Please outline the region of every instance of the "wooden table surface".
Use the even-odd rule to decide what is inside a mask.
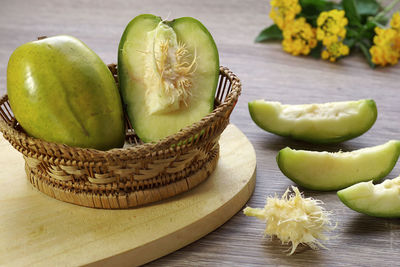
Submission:
[[[269,6],[267,1],[258,0],[244,1],[219,1],[215,0],[199,1],[176,0],[138,1],[85,1],[1,0],[0,9],[0,94],[6,93],[6,68],[9,56],[15,48],[42,35],[51,36],[61,34],[69,34],[82,40],[97,53],[107,63],[116,62],[119,39],[127,23],[135,16],[144,13],[153,13],[165,18],[192,16],[202,21],[212,34],[219,49],[221,65],[227,66],[239,76],[243,84],[243,93],[231,119],[247,136],[255,147],[257,156],[257,179],[255,192],[247,205],[254,207],[263,207],[267,195],[281,194],[293,183],[280,172],[275,160],[276,152],[286,146],[301,149],[326,150],[330,151],[351,150],[383,143],[390,139],[400,139],[400,65],[383,69],[371,70],[361,56],[354,55],[335,64],[303,57],[294,57],[283,52],[279,44],[256,44],[252,41],[260,31],[272,22],[268,17]],[[343,205],[334,192],[317,192],[303,189],[305,196],[317,198],[325,202],[325,207],[333,212],[338,225],[333,234],[334,238],[324,243],[328,249],[315,251],[303,246],[293,256],[286,256],[287,246],[281,245],[279,241],[263,238],[264,223],[253,218],[246,217],[240,212],[220,228],[194,243],[149,264],[150,266],[226,266],[283,265],[359,266],[396,265],[400,260],[400,221],[396,219],[379,219],[356,213]],[[275,136],[261,130],[251,121],[246,102],[261,98],[292,104],[324,102],[372,98],[376,101],[378,109],[378,119],[372,129],[362,136],[338,145],[316,146]],[[400,174],[399,163],[387,178],[394,178]]]

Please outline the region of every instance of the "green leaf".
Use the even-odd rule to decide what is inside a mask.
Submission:
[[[360,38],[370,40],[372,41],[374,36],[375,36],[375,34],[374,29],[368,29],[370,30],[365,30],[361,32],[360,37]]]
[[[373,20],[371,20],[367,22],[364,26],[367,30],[372,30],[370,29],[374,30],[376,26],[378,26],[376,22]]]
[[[346,38],[350,37],[348,38],[358,37],[359,35],[359,31],[349,27],[350,28],[347,28]]]
[[[315,27],[318,26],[316,22],[318,17],[321,12],[333,9],[336,4],[334,2],[323,0],[299,0],[299,3],[302,9],[300,14],[297,15],[297,17],[305,17],[308,23]]]
[[[318,42],[317,46],[311,50],[309,55],[314,58],[318,59],[321,58],[321,54],[323,47],[322,43],[320,42]]]
[[[347,38],[342,42],[349,47],[350,50],[355,44],[356,43],[356,39],[354,38]]]
[[[375,35],[375,27],[380,26],[382,25],[377,24],[377,22],[373,20],[369,20],[363,25],[362,29],[359,33],[359,39],[368,39],[364,41],[367,41],[369,44],[373,39],[373,38]]]
[[[308,23],[313,27],[317,27],[317,21],[318,15],[309,15],[301,13],[296,17],[303,17],[305,18],[307,23]]]
[[[357,11],[360,16],[375,16],[381,9],[381,5],[375,0],[356,0],[355,2]]]
[[[383,16],[379,18],[378,18],[376,22],[380,24],[381,25],[385,25],[389,22],[389,18],[384,16]]]
[[[305,10],[309,9],[310,10],[304,13],[313,14],[317,14],[322,11],[326,10],[328,4],[331,5],[333,4],[324,0],[300,0],[299,3],[302,8],[302,10]],[[312,12],[315,11],[317,12]]]
[[[276,24],[274,24],[270,26],[261,31],[259,35],[256,37],[255,42],[262,42],[274,40],[283,40],[283,37],[282,32],[278,27]]]
[[[355,0],[343,0],[342,3],[344,9],[350,25],[354,25],[361,26],[361,18],[357,10],[356,3],[355,5]]]
[[[344,9],[342,3],[332,3],[332,9],[344,10],[342,9]]]
[[[359,42],[358,45],[364,55],[367,60],[368,63],[371,68],[375,68],[375,64],[372,62],[372,58],[370,53],[369,50],[370,46],[368,46],[362,42]]]
[[[367,39],[363,39],[362,42],[368,49],[368,52],[369,50],[373,44],[373,40]]]

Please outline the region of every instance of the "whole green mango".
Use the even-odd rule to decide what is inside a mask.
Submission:
[[[107,67],[97,54],[75,37],[61,35],[27,43],[17,48],[10,57],[7,70],[7,89],[10,105],[16,118],[28,135],[48,141],[64,144],[71,146],[104,150],[123,146],[125,134],[125,126],[121,99],[114,79]]]

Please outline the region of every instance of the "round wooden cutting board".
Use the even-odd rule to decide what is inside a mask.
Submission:
[[[105,265],[130,266],[144,264],[174,251],[200,238],[214,230],[228,220],[243,207],[253,192],[255,184],[256,154],[252,145],[241,131],[233,125],[229,125],[222,135],[220,141],[220,158],[216,169],[207,180],[192,190],[167,200],[143,207],[125,210],[105,210],[86,208],[62,202],[44,195],[32,187],[26,179],[22,155],[12,148],[4,139],[0,139],[0,265],[27,266],[37,265],[41,266],[99,264]]]

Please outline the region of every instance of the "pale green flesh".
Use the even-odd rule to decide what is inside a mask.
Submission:
[[[368,182],[362,182],[341,190],[337,192],[338,196],[343,203],[350,208],[358,212],[377,217],[400,217],[400,176],[391,180],[386,180],[380,184],[376,185],[373,185],[372,181]]]
[[[325,191],[341,189],[359,182],[372,180],[376,181],[387,175],[393,168],[398,159],[400,152],[400,141],[396,141],[392,140],[382,145],[357,150],[350,152],[339,152],[335,153],[307,151],[303,150],[293,150],[287,147],[283,149],[278,153],[277,160],[280,170],[289,178],[298,184],[306,188]]]
[[[149,46],[147,42],[148,33],[154,30],[162,20],[152,15],[142,15],[135,18],[127,27],[120,43],[119,60],[119,68],[120,88],[127,110],[128,115],[135,131],[142,140],[146,142],[156,141],[177,132],[181,129],[194,123],[201,120],[204,116],[211,112],[213,107],[215,91],[218,80],[219,70],[219,62],[218,53],[214,42],[211,36],[201,23],[192,18],[183,18],[177,19],[171,22],[164,22],[173,29],[179,42],[184,42],[190,55],[197,55],[195,71],[192,76],[191,96],[189,105],[185,105],[176,110],[168,112],[151,112],[146,106],[146,89],[150,82],[145,82],[146,77],[145,68],[146,52]]]
[[[249,111],[254,122],[261,128],[267,131],[278,135],[291,137],[295,139],[302,140],[314,143],[335,143],[351,139],[364,133],[372,127],[377,117],[377,111],[375,101],[368,99],[363,100],[340,102],[334,102],[322,104],[290,105],[283,105],[278,102],[272,102],[261,100],[256,100],[249,103]]]

